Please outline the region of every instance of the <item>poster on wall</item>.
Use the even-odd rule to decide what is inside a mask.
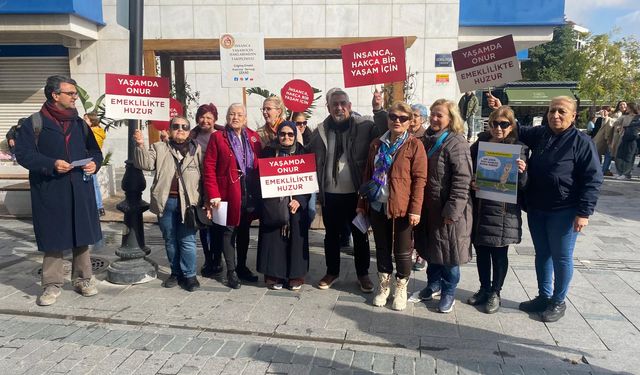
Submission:
[[[341,46],[344,83],[345,87],[354,87],[388,83],[402,81],[406,80],[406,69],[405,58],[404,37],[393,38],[350,44]]]
[[[265,58],[264,45],[264,35],[256,33],[255,34],[241,33],[226,33],[221,35],[220,40],[220,54],[222,87],[237,87],[258,86],[264,84],[264,62]]]
[[[459,86],[461,92],[473,91],[479,89],[483,89],[497,86],[522,79],[520,68],[512,35],[508,35],[503,37],[492,40],[461,49],[452,52],[453,62]]]
[[[105,116],[114,119],[148,120],[155,121],[166,121],[169,117],[170,110],[169,89],[169,82],[167,78],[116,74],[105,73]]]
[[[315,154],[306,154],[297,156],[270,158],[263,158],[258,160],[259,165],[261,189],[263,198],[283,197],[318,192],[318,184],[315,160]]]
[[[475,197],[509,203],[517,203],[518,171],[517,159],[520,157],[521,145],[506,144],[487,142],[479,142],[475,183],[478,189]]]
[[[444,85],[449,83],[450,81],[450,75],[446,73],[439,73],[435,75],[436,79],[435,80],[437,85]]]

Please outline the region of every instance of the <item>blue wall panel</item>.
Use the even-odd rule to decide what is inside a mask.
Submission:
[[[78,16],[100,25],[104,25],[102,10],[102,0],[0,0],[0,14],[74,14]]]
[[[564,24],[564,14],[565,0],[460,0],[460,4],[459,25],[468,27],[477,26],[554,26]]]

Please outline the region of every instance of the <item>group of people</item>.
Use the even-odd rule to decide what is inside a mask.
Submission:
[[[452,312],[461,266],[470,261],[475,246],[480,289],[467,302],[493,314],[499,310],[501,290],[508,271],[508,246],[520,242],[522,234],[522,211],[526,211],[534,246],[539,295],[519,305],[522,311],[540,313],[542,321],[556,321],[562,317],[573,268],[573,251],[578,233],[583,230],[594,210],[603,176],[595,144],[574,126],[576,102],[570,97],[556,97],[549,103],[548,126],[518,127],[513,111],[489,94],[488,103],[494,109],[489,119],[489,131],[478,135],[477,141],[469,146],[457,104],[440,98],[427,109],[425,105],[398,102],[383,110],[381,94],[373,94],[373,116],[361,116],[353,111],[348,93],[336,87],[326,93],[328,115],[313,131],[308,128],[305,114],[295,113],[288,117],[280,97],[268,97],[261,106],[265,124],[255,132],[248,127],[246,107],[236,102],[227,108],[224,125],[218,125],[218,109],[211,103],[198,108],[195,127],[182,115],[170,120],[168,139],[146,147],[141,131],[135,131],[134,166],[155,171],[150,210],[157,215],[171,271],[162,286],[198,290],[196,236],[199,229],[205,261],[200,273],[238,289],[243,282],[258,282],[258,277],[247,266],[250,224],[260,219],[256,265],[268,288],[300,290],[309,268],[309,225],[318,199],[325,229],[324,248],[326,273],[315,285],[322,290],[331,288],[341,277],[340,237],[345,227],[352,233],[357,282],[362,293],[374,293],[372,304],[403,311],[407,304],[407,287],[412,268],[413,249],[426,261],[427,286],[419,292],[419,299],[430,300],[440,295],[439,312]],[[95,173],[102,157],[94,137],[84,137],[73,103],[77,97],[72,79],[52,82],[42,111],[47,140],[35,138],[30,126],[22,127],[16,149],[19,162],[30,170],[33,199],[41,202],[48,183],[65,186],[83,183],[82,173]],[[82,215],[73,215],[54,229],[44,223],[34,207],[34,226],[39,249],[45,252],[41,306],[53,303],[60,292],[61,280],[57,272],[62,249],[74,249],[74,287],[85,296],[97,293],[83,256],[86,246],[99,240],[99,223],[83,202],[75,202]],[[474,174],[480,141],[521,145],[520,157],[513,168],[518,170],[518,202],[508,203],[478,198]],[[259,178],[258,158],[284,158],[309,153],[315,155],[319,193],[262,199]],[[369,278],[369,234],[353,223],[356,218],[370,222],[376,245],[377,283]],[[209,219],[226,205],[226,225],[213,224],[200,230],[193,222],[194,208],[203,207]],[[90,153],[94,161],[78,169],[68,163],[81,157],[66,153]],[[46,245],[60,230],[73,232],[55,248]],[[69,147],[69,136],[74,143],[84,140],[83,146]],[[43,203],[41,210],[56,209]],[[88,220],[76,222],[83,214]]]
[[[623,180],[630,180],[636,155],[639,149],[638,145],[640,130],[640,109],[636,103],[631,102],[619,101],[614,110],[609,106],[602,106],[600,110],[600,116],[593,121],[593,128],[590,133],[597,148],[598,154],[602,161],[602,169],[605,176],[615,176],[611,171],[611,162],[614,161],[617,174],[616,179]]]

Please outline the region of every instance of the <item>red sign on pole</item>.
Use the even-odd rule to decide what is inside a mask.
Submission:
[[[290,110],[294,112],[302,112],[310,107],[314,99],[313,92],[313,88],[305,80],[295,79],[286,83],[281,90],[281,96],[285,106]]]
[[[176,99],[170,97],[170,103],[169,120],[176,116],[180,115],[184,115],[183,105]],[[169,121],[153,121],[152,124],[156,130],[161,131],[165,131],[169,129]]]
[[[406,73],[404,39],[401,37],[394,38],[344,45],[341,47],[343,66],[343,72],[345,87],[353,87],[379,84],[402,81],[406,80]]]
[[[505,83],[519,80],[522,78],[512,35],[508,35],[503,37],[492,40],[461,49],[452,52],[453,61],[460,90],[463,92],[498,86]]]
[[[167,78],[115,74],[107,73],[105,76],[105,104],[106,116],[115,119],[154,120],[165,121],[169,116],[169,82]]]
[[[263,158],[258,160],[259,164],[260,179],[263,198],[281,197],[295,195],[306,194],[310,194],[318,191],[318,185],[315,160],[315,154],[304,154],[295,156],[272,158]]]

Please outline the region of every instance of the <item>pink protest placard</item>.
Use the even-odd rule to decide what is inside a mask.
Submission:
[[[281,96],[285,106],[290,110],[294,112],[302,112],[310,107],[314,99],[313,92],[313,88],[305,80],[295,79],[286,83],[281,90]]]
[[[388,83],[400,81],[404,81],[406,77],[404,38],[398,37],[373,41],[343,45],[341,49],[343,65],[343,72],[345,87],[354,87]]]
[[[111,118],[118,119],[148,120],[165,121],[169,116],[169,82],[167,78],[114,74],[110,73],[106,73],[105,78],[105,106],[106,116]]]
[[[502,37],[451,52],[459,87],[461,92],[473,91],[474,90],[498,86],[508,82],[518,81],[522,78],[512,35]]]
[[[260,179],[263,198],[282,197],[287,196],[313,193],[318,191],[318,185],[315,158],[315,154],[306,154],[287,157],[269,158],[263,158],[258,160],[259,164]]]

